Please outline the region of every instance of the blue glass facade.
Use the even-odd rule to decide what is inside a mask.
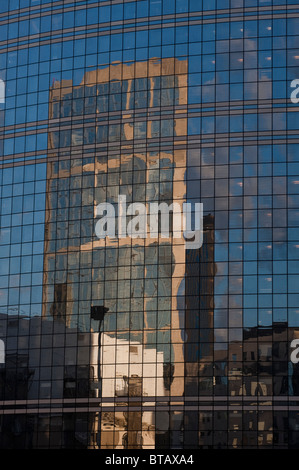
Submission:
[[[0,448],[192,449],[209,448],[298,448],[299,365],[291,357],[293,340],[299,339],[299,158],[298,153],[299,105],[296,101],[299,75],[299,3],[285,0],[190,0],[88,1],[4,0],[0,6],[0,175],[1,189],[0,274],[0,338],[5,346],[5,359],[0,365]],[[104,203],[117,204],[118,196],[125,196],[128,203],[141,205],[203,203],[203,246],[193,250],[171,232],[168,236],[104,239],[96,236],[97,206]],[[93,316],[92,306],[109,308],[105,315]]]

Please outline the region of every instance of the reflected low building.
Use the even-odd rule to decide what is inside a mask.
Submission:
[[[272,328],[253,328],[245,330],[243,342],[233,342],[229,354],[219,347],[214,357],[214,376],[210,375],[213,390],[201,388],[200,395],[186,388],[184,403],[176,396],[178,404],[185,403],[184,415],[178,410],[172,412],[171,433],[169,433],[169,412],[166,405],[169,401],[169,382],[165,373],[165,359],[162,351],[138,342],[120,339],[110,333],[86,332],[67,326],[62,321],[38,317],[28,318],[19,316],[1,315],[0,322],[1,334],[6,336],[6,360],[0,371],[1,437],[0,448],[54,448],[125,449],[154,449],[159,441],[161,446],[165,445],[166,432],[176,448],[208,448],[223,447],[227,444],[225,428],[229,428],[229,447],[264,448],[275,445],[281,448],[296,448],[298,437],[298,421],[296,407],[299,371],[298,365],[290,362],[288,352],[288,339],[296,337],[297,331],[282,323],[274,324]],[[219,364],[225,363],[228,370],[228,395],[217,378],[220,372]],[[198,373],[198,377],[209,377],[207,368]],[[213,426],[219,428],[219,432],[211,431]],[[15,403],[18,403],[18,413],[15,413]],[[191,440],[192,421],[194,435]],[[197,377],[193,373],[193,384]],[[290,423],[286,429],[286,419]]]
[[[153,409],[157,395],[162,398],[165,394],[164,367],[163,353],[152,349],[145,349],[141,343],[119,340],[102,333],[100,343],[99,332],[83,332],[75,328],[69,328],[59,321],[45,320],[40,317],[26,318],[1,315],[1,331],[6,330],[7,343],[6,362],[0,371],[0,401],[8,405],[5,409],[7,413],[1,416],[1,448],[26,447],[39,448],[48,447],[48,436],[52,435],[51,448],[71,447],[80,448],[155,448],[155,413]],[[24,414],[9,415],[9,403],[16,401],[26,410]],[[26,332],[31,331],[29,342]],[[71,341],[72,347],[66,347]],[[144,404],[142,397],[147,397]]]
[[[84,410],[88,404],[88,400],[94,396],[94,385],[95,379],[90,367],[92,363],[92,346],[94,339],[92,334],[84,334],[75,328],[70,329],[61,322],[57,321],[47,321],[40,317],[27,318],[20,316],[9,316],[1,315],[1,331],[6,333],[6,359],[5,364],[1,369],[1,402],[5,412],[1,416],[1,448],[40,448],[49,447],[49,435],[51,435],[51,447],[56,448],[74,446],[79,448],[88,446],[88,414]],[[10,414],[10,405],[16,401],[20,405],[19,414]],[[74,418],[73,414],[77,406],[76,398],[81,401],[79,407],[83,411]],[[63,415],[60,409],[64,409]]]

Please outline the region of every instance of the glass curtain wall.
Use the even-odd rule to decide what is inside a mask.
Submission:
[[[0,339],[4,348],[4,361],[0,365],[0,448],[168,449],[297,448],[299,423],[298,402],[299,366],[292,355],[292,341],[299,339],[299,244],[299,159],[298,155],[299,99],[299,5],[293,0],[158,0],[120,1],[5,0],[0,5]],[[142,232],[142,217],[134,227],[140,236],[97,237],[98,204],[108,204],[116,209],[114,222],[119,229],[122,212],[119,203],[121,197],[141,210],[157,203],[169,209],[159,217],[159,230],[169,217],[168,236],[150,236],[150,225]],[[203,245],[194,249],[176,235],[175,219],[187,204],[203,203]],[[134,213],[128,213],[127,221],[132,227]]]

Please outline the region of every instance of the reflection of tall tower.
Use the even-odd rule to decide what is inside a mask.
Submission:
[[[214,279],[216,267],[214,260],[214,218],[212,215],[204,216],[203,226],[204,230],[204,241],[202,247],[197,250],[187,250],[186,255],[186,310],[185,325],[187,338],[185,348],[185,358],[186,362],[197,362],[200,360],[213,360],[213,325],[214,303]],[[194,338],[194,332],[200,336]]]
[[[177,296],[185,273],[185,247],[183,239],[159,238],[133,239],[129,238],[99,240],[94,233],[96,206],[103,202],[117,203],[119,194],[127,196],[127,203],[138,202],[149,204],[153,202],[171,204],[175,202],[182,208],[186,195],[185,179],[187,118],[185,106],[187,102],[187,61],[175,59],[152,59],[147,62],[126,65],[120,63],[86,73],[81,83],[75,86],[71,81],[55,82],[50,92],[49,155],[45,244],[43,316],[60,318],[69,326],[76,325],[85,332],[96,328],[89,316],[90,304],[105,303],[109,308],[109,316],[105,320],[105,332],[113,338],[129,342],[135,341],[150,349],[155,345],[164,358],[163,379],[168,395],[183,395],[184,355]],[[132,398],[141,404],[142,389],[131,385],[140,383],[142,375],[133,378],[128,361],[125,368]],[[115,393],[104,397],[114,403]],[[132,446],[137,435],[129,434]],[[142,412],[139,421],[142,428]],[[106,390],[104,381],[102,390]]]
[[[203,222],[204,235],[203,246],[198,250],[187,250],[186,255],[186,303],[185,326],[186,336],[184,353],[185,363],[185,395],[198,397],[205,386],[204,381],[211,381],[213,377],[207,377],[205,371],[213,362],[213,351],[214,347],[213,340],[214,292],[214,279],[216,272],[216,265],[214,261],[214,244],[215,240],[214,223],[214,215],[206,215]],[[199,412],[194,411],[186,413],[184,422],[185,440],[185,445],[191,448],[196,448],[198,445]],[[212,390],[210,383],[207,390]]]
[[[51,313],[54,319],[63,321],[64,323],[66,320],[66,312],[67,290],[67,283],[59,283],[54,285],[54,299],[53,304],[51,308]]]

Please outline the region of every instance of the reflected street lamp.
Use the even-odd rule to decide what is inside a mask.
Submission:
[[[91,318],[95,320],[100,321],[100,327],[105,315],[109,310],[109,308],[102,306],[93,306],[92,304],[91,309]]]

